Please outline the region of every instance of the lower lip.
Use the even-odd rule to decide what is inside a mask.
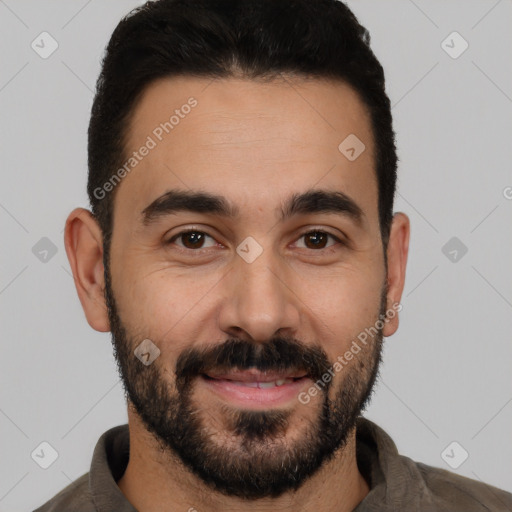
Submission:
[[[269,388],[265,388],[249,387],[238,384],[234,381],[221,379],[213,379],[200,376],[204,385],[215,394],[223,399],[241,406],[252,408],[261,408],[284,405],[292,401],[297,401],[300,392],[312,379],[304,377],[282,385]]]

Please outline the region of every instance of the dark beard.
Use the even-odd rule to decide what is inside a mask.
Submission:
[[[129,339],[118,314],[111,285],[109,268],[105,264],[106,296],[115,356],[127,397],[148,431],[152,433],[162,450],[176,454],[187,468],[213,489],[226,495],[252,500],[268,497],[275,498],[288,491],[296,490],[325,464],[345,445],[349,435],[355,427],[356,420],[369,402],[381,363],[382,339],[382,328],[368,346],[363,347],[355,359],[341,370],[345,376],[333,400],[328,397],[332,382],[322,383],[323,400],[316,420],[310,421],[300,439],[291,442],[285,437],[293,410],[243,410],[225,405],[219,410],[227,428],[215,429],[208,425],[192,398],[195,383],[207,370],[228,371],[236,367],[240,369],[256,368],[262,371],[270,370],[305,371],[315,383],[333,366],[321,346],[311,346],[292,339],[274,338],[263,345],[235,339],[198,349],[187,349],[180,354],[176,364],[174,384],[165,381],[158,360],[146,367],[134,355],[133,350],[142,340]],[[380,312],[384,316],[386,305],[386,293],[383,289]]]

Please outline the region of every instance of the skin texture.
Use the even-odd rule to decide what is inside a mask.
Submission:
[[[401,301],[409,243],[409,219],[401,212],[394,216],[388,248],[386,272],[378,215],[378,191],[374,165],[370,118],[354,90],[345,84],[320,80],[282,79],[266,83],[232,78],[221,80],[184,77],[160,80],[147,87],[132,116],[126,153],[137,150],[161,123],[192,96],[198,103],[117,186],[114,207],[114,224],[110,255],[111,285],[119,317],[132,349],[145,338],[154,339],[161,352],[155,364],[169,389],[173,389],[175,364],[184,350],[221,344],[228,339],[239,339],[262,345],[280,335],[310,346],[320,346],[331,363],[346,352],[357,335],[376,322],[381,311],[381,292],[387,289],[386,308]],[[158,442],[129,401],[128,414],[131,441],[129,466],[118,484],[131,503],[142,512],[171,508],[203,511],[230,510],[352,510],[368,492],[368,485],[357,469],[355,454],[355,430],[348,431],[345,445],[296,491],[251,501],[213,491]],[[104,332],[112,330],[105,301],[102,232],[89,211],[77,207],[66,222],[65,243],[80,300],[91,328]],[[149,226],[143,226],[141,212],[160,195],[173,188],[199,190],[225,196],[240,209],[236,220],[185,212],[159,218]],[[364,213],[360,226],[345,216],[328,213],[303,214],[279,223],[279,208],[291,194],[314,189],[342,191],[357,203]],[[235,451],[240,447],[227,426],[226,402],[195,378],[189,392],[214,442]],[[292,446],[319,417],[323,396],[316,395],[307,406],[294,399],[285,405],[289,420],[282,446]],[[367,383],[369,362],[376,349],[372,345],[333,377],[330,398],[343,389],[351,372]],[[201,256],[194,256],[183,238],[168,243],[175,234],[191,228],[207,234]],[[337,146],[352,132],[367,146],[364,152],[353,162],[340,153]],[[249,264],[236,253],[237,246],[249,235],[264,249],[261,255]],[[314,229],[332,234],[347,243],[339,244],[331,238],[319,250],[303,234]],[[398,313],[384,325],[381,335],[390,337],[398,327]]]

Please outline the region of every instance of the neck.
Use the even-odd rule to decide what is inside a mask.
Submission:
[[[130,455],[128,466],[122,478],[117,482],[120,489],[132,505],[140,512],[155,512],[167,509],[206,512],[219,512],[227,510],[235,510],[255,512],[273,510],[287,510],[297,512],[316,512],[320,509],[324,512],[351,512],[369,492],[369,486],[357,468],[355,429],[350,434],[346,443],[327,464],[323,466],[296,491],[286,493],[277,498],[266,498],[250,501],[224,495],[213,490],[187,469],[174,454],[163,453],[155,439],[144,427],[139,417],[129,409]]]

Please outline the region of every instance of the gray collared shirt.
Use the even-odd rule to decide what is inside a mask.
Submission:
[[[392,439],[376,424],[365,418],[359,416],[357,425],[356,448],[358,468],[370,486],[370,492],[352,512],[508,512],[512,511],[512,494],[487,484],[438,468],[419,463],[400,455]],[[129,459],[129,436],[128,425],[122,425],[113,428],[104,433],[97,442],[92,459],[91,469],[33,512],[137,512],[127,500],[116,483],[124,473]]]

